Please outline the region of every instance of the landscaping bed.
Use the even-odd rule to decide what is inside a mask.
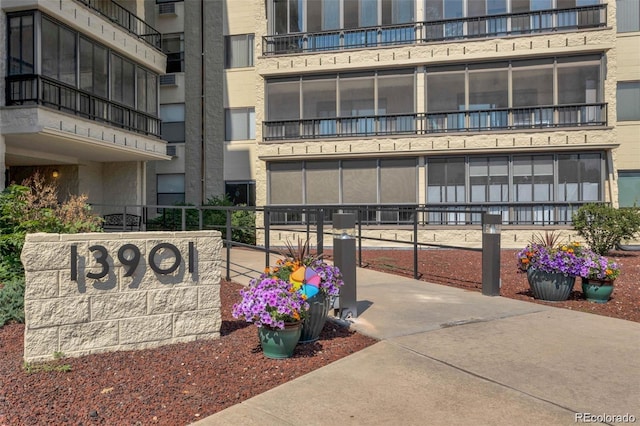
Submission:
[[[223,281],[221,287],[222,321],[221,339],[171,345],[155,349],[98,354],[75,358],[63,358],[51,363],[23,366],[23,346],[24,324],[10,324],[0,329],[0,426],[47,424],[160,425],[185,425],[222,410],[353,353],[373,344],[374,340],[329,322],[325,326],[317,342],[297,346],[292,358],[281,360],[267,359],[262,355],[255,326],[231,317],[231,307],[239,298],[240,285]]]

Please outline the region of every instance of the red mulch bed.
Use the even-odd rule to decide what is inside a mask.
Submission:
[[[606,303],[594,303],[585,300],[581,289],[581,280],[577,278],[575,286],[568,300],[563,302],[547,302],[534,299],[527,281],[526,274],[518,273],[516,263],[516,250],[501,250],[501,296],[521,300],[563,308],[587,312],[631,321],[640,322],[640,252],[622,251],[611,252],[609,257],[621,264],[621,275],[616,279],[611,299]],[[481,252],[457,249],[426,249],[419,251],[418,262],[419,276],[421,280],[481,292]],[[363,266],[378,270],[405,275],[413,277],[413,250],[363,250]]]
[[[23,342],[24,324],[11,324],[0,328],[0,426],[61,424],[88,425],[185,425],[229,407],[362,349],[373,344],[374,340],[329,322],[325,326],[317,342],[297,346],[293,357],[285,360],[267,359],[262,355],[255,326],[232,318],[230,312],[233,303],[239,300],[238,290],[242,287],[234,283],[223,282],[221,287],[222,321],[221,339],[171,345],[155,349],[100,354],[59,360],[49,365],[71,365],[71,372],[53,371],[28,374],[23,368]]]

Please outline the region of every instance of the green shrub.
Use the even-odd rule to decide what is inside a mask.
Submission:
[[[25,281],[23,277],[22,277],[7,281],[0,285],[0,327],[10,322],[24,323],[24,299]]]
[[[231,213],[232,241],[255,245],[256,238],[255,223],[255,213],[250,210],[236,210]],[[182,209],[178,208],[164,208],[161,215],[147,221],[147,230],[182,230]],[[226,217],[227,213],[225,209],[202,209],[202,215],[203,229],[211,229],[221,231],[223,239],[226,239]],[[199,220],[198,211],[195,207],[186,209],[185,216],[186,230],[195,230],[199,229]],[[222,197],[215,196],[208,199],[204,206],[215,207],[232,207],[233,203],[226,196]],[[194,206],[190,204],[180,203],[175,206]]]
[[[68,233],[85,232],[96,232],[101,230],[102,219],[92,213],[85,195],[71,196],[65,203],[59,203],[57,185],[46,183],[40,175],[36,174],[19,185],[10,185],[0,195],[0,288],[0,326],[9,321],[24,322],[23,308],[24,298],[24,271],[20,261],[20,257],[26,234],[36,232]]]
[[[592,250],[601,255],[605,255],[624,239],[629,239],[634,237],[640,230],[640,210],[637,208],[627,208],[617,209],[604,204],[587,204],[580,207],[573,216],[573,225],[578,234],[583,237]]]

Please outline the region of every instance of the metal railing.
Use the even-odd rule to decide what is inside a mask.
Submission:
[[[395,135],[418,135],[453,132],[477,132],[501,130],[533,129],[588,126],[607,126],[607,103],[586,103],[580,104],[524,107],[423,113],[321,118],[311,119],[267,121],[263,122],[263,140],[316,139],[343,137],[361,137]]]
[[[158,31],[134,14],[112,0],[75,0],[94,10],[104,17],[155,48],[161,51],[161,35]]]
[[[6,105],[41,105],[69,113],[92,120],[146,135],[160,137],[160,119],[154,116],[124,105],[76,88],[72,86],[41,75],[30,74],[6,77]]]
[[[391,25],[374,26],[349,29],[263,36],[262,55],[274,55],[343,50],[465,39],[484,38],[552,32],[590,28],[601,28],[607,26],[607,4],[560,9],[556,9],[440,20]]]
[[[358,263],[362,267],[362,250],[369,242],[405,245],[412,248],[414,260],[413,272],[414,278],[419,279],[418,252],[422,247],[453,248],[477,251],[481,249],[440,243],[421,241],[421,231],[429,227],[436,229],[440,226],[473,226],[480,231],[483,212],[502,215],[504,225],[571,225],[571,214],[585,203],[547,202],[543,203],[486,203],[474,204],[408,205],[395,206],[383,205],[305,205],[252,207],[238,206],[199,206],[139,205],[118,206],[93,204],[93,211],[111,219],[109,230],[123,232],[147,230],[160,231],[180,231],[211,229],[221,231],[226,250],[227,279],[229,279],[231,248],[235,246],[258,250],[265,253],[265,266],[269,265],[270,253],[277,253],[281,246],[271,244],[273,234],[285,232],[293,232],[311,241],[315,240],[315,248],[318,253],[323,253],[325,236],[331,233],[332,218],[334,213],[354,213],[356,217],[356,231]],[[262,213],[262,220],[239,226],[232,226],[232,215],[237,212]],[[389,229],[389,225],[397,227],[399,238],[387,238],[371,236],[379,229]],[[263,233],[263,245],[256,245],[255,238],[258,231]]]

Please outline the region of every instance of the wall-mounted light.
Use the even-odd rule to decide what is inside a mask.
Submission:
[[[54,178],[58,178],[60,175],[59,171],[56,169],[54,169],[52,173],[52,177]]]

